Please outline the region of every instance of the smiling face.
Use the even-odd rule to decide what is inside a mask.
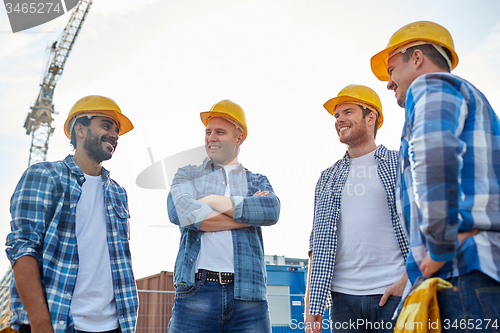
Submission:
[[[389,58],[388,63],[388,73],[390,77],[387,85],[387,89],[395,91],[395,95],[397,102],[400,107],[404,107],[404,103],[406,99],[406,94],[409,87],[414,80],[418,77],[415,66],[412,66],[413,62],[413,57],[407,62],[404,61],[403,54],[399,53]]]
[[[359,147],[367,143],[374,141],[374,136],[373,129],[370,129],[369,123],[372,123],[371,127],[373,128],[376,116],[373,111],[363,118],[363,112],[361,106],[353,103],[344,103],[337,106],[335,110],[334,116],[336,120],[335,126],[341,142],[352,148]]]
[[[90,159],[98,163],[100,163],[111,158],[117,146],[119,129],[115,121],[110,118],[104,117],[94,117],[87,129],[86,135],[83,143],[83,147]]]
[[[205,136],[205,147],[210,159],[218,164],[225,165],[237,162],[238,149],[242,142],[244,136],[242,132],[236,129],[235,125],[223,118],[219,117],[214,117],[209,119],[206,129]]]

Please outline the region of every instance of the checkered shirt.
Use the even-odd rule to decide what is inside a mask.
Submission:
[[[500,122],[485,96],[469,82],[449,73],[434,73],[420,76],[409,87],[405,104],[406,118],[402,135],[399,177],[401,191],[397,194],[402,223],[410,230],[410,252],[407,262],[407,270],[412,283],[421,274],[419,266],[427,251],[433,260],[447,262],[435,275],[444,278],[460,276],[477,269],[499,282],[500,280]],[[467,239],[457,249],[457,233],[478,227],[479,233],[475,236]]]
[[[314,216],[312,232],[311,233],[309,250],[313,252],[312,260],[309,305],[309,314],[322,315],[331,304],[330,294],[333,275],[337,243],[337,222],[340,217],[342,193],[351,168],[347,151],[343,158],[339,160],[331,167],[323,171],[317,183],[315,191]],[[398,216],[395,203],[395,188],[398,158],[398,152],[388,150],[381,144],[375,151],[374,156],[378,162],[377,173],[383,184],[386,193],[389,210],[395,235],[403,257],[406,258],[408,253],[408,242]]]
[[[240,166],[231,171],[229,177],[229,186],[232,194],[231,199],[234,205],[232,219],[251,226],[232,231],[234,254],[235,284],[234,291],[235,299],[246,300],[266,300],[266,274],[261,226],[267,226],[274,225],[278,221],[280,209],[280,203],[267,177],[260,174],[255,174]],[[187,166],[179,169],[174,178],[167,201],[169,217],[173,224],[180,225],[181,237],[180,246],[174,270],[174,285],[195,285],[195,265],[200,249],[200,242],[203,231],[198,230],[202,223],[213,210],[210,206],[196,200],[212,194],[224,196],[226,188],[226,173],[224,168],[214,163],[206,158],[201,166]],[[269,191],[269,196],[253,196],[258,190]]]
[[[29,167],[22,176],[11,199],[11,232],[7,237],[7,255],[13,266],[20,257],[27,255],[34,257],[38,261],[42,285],[45,294],[55,333],[74,333],[74,323],[70,313],[70,305],[75,285],[79,263],[75,230],[76,216],[76,206],[81,194],[81,187],[85,180],[84,175],[70,155],[63,161],[38,163]],[[126,191],[109,177],[109,172],[103,168],[102,175],[107,221],[107,234],[114,289],[120,328],[123,333],[133,333],[136,325],[138,302],[135,280],[133,276],[129,243],[129,215]],[[13,313],[11,327],[19,331],[21,325],[29,325],[29,318],[16,289],[14,278],[12,278],[10,294],[10,308]]]

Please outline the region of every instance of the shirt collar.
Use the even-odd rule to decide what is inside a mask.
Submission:
[[[375,151],[374,156],[376,160],[380,161],[384,161],[387,157],[388,151],[386,147],[381,144],[378,147]],[[342,159],[343,163],[345,163],[349,164],[350,159],[348,155],[348,154],[347,150]]]
[[[203,168],[206,169],[222,169],[223,167],[223,166],[213,161],[208,158],[204,158],[206,159],[203,162]],[[234,170],[236,170],[240,171],[246,169],[241,165],[243,164],[239,163],[237,168]]]
[[[77,175],[78,176],[84,176],[83,172],[81,170],[75,162],[72,155],[68,155],[64,160],[64,162],[73,174]],[[101,169],[101,176],[102,178],[109,177],[109,171],[103,167]]]

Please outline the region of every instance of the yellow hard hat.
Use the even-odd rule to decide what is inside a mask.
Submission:
[[[401,28],[392,35],[385,49],[375,55],[371,59],[371,68],[376,77],[382,81],[388,81],[390,77],[387,72],[388,65],[387,65],[390,54],[397,49],[411,43],[419,41],[446,47],[452,53],[451,65],[450,69],[454,69],[458,64],[458,56],[454,48],[454,43],[451,35],[447,29],[436,23],[427,21],[418,21],[405,26]]]
[[[98,116],[111,118],[116,121],[120,130],[118,135],[122,135],[133,129],[133,125],[129,119],[122,114],[121,110],[114,100],[107,97],[96,95],[91,95],[82,98],[76,102],[70,111],[64,125],[64,131],[67,137],[71,139],[71,129],[77,119],[84,116]]]
[[[335,114],[335,110],[338,105],[345,103],[352,103],[357,104],[363,107],[369,108],[370,110],[375,111],[379,114],[378,123],[377,129],[381,127],[383,122],[383,117],[381,100],[376,92],[370,88],[362,85],[351,84],[343,88],[338,94],[338,96],[333,98],[329,100],[323,105],[328,112],[333,115]]]
[[[215,104],[211,107],[210,111],[200,113],[201,120],[206,127],[208,123],[208,120],[212,117],[222,117],[228,120],[241,129],[244,135],[245,140],[247,136],[247,123],[245,114],[243,110],[239,105],[235,103],[230,100],[226,99],[219,102]]]

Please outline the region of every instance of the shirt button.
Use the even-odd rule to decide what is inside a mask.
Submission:
[[[60,325],[64,325],[64,321],[60,321],[59,323]]]
[[[71,296],[70,292],[69,294],[68,292],[66,295],[67,298],[70,298]]]
[[[193,260],[194,259],[190,259],[191,263]]]
[[[334,227],[334,231],[337,231],[337,227]],[[333,251],[332,250],[332,252],[333,252]]]
[[[225,182],[222,182],[223,185],[225,185]]]
[[[327,277],[330,278],[330,274],[328,274]]]
[[[337,211],[340,211],[340,208],[337,208]]]
[[[74,204],[71,204],[70,206],[71,210],[74,206]]]
[[[199,239],[197,239],[197,242],[199,242]]]
[[[72,268],[76,268],[78,266],[76,264],[72,264]]]
[[[334,253],[333,249],[331,252],[332,256]]]
[[[82,180],[86,179],[82,176],[79,178]]]

